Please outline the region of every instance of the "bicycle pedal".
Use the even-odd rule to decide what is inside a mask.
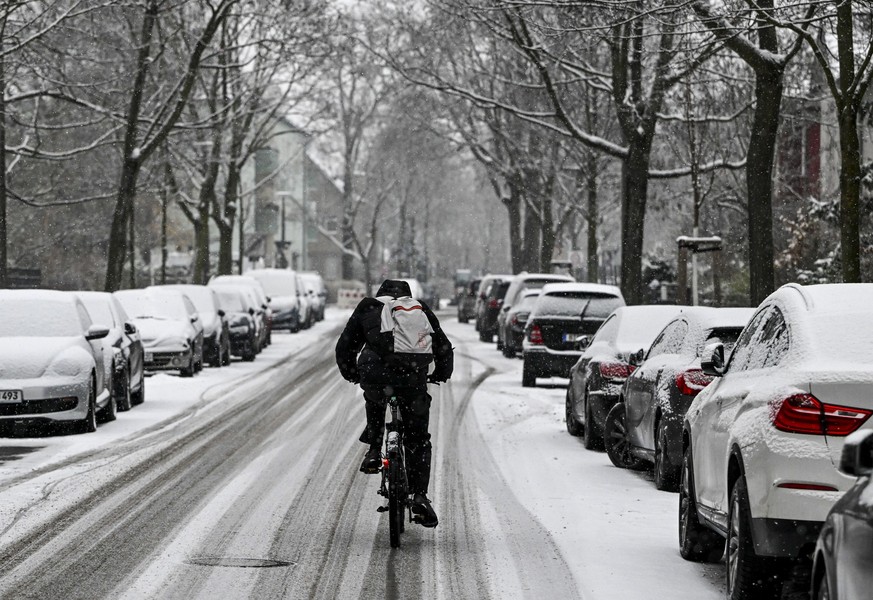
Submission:
[[[389,511],[389,507],[385,506],[380,506],[375,510],[380,513],[381,513]]]

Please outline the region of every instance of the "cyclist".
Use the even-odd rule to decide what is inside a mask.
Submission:
[[[364,392],[367,424],[359,440],[369,446],[360,468],[361,473],[377,474],[381,466],[381,450],[385,426],[387,398],[385,392],[387,386],[400,401],[401,416],[404,426],[404,441],[406,456],[407,477],[413,497],[411,508],[419,523],[426,527],[437,527],[438,518],[427,496],[431,465],[431,444],[428,429],[431,398],[427,391],[427,382],[445,382],[451,377],[453,369],[453,349],[432,310],[423,301],[418,303],[430,323],[434,370],[428,377],[429,365],[411,365],[396,358],[382,328],[384,302],[376,297],[396,299],[411,297],[409,283],[401,280],[384,280],[375,297],[366,297],[360,301],[339,338],[336,348],[336,361],[342,375],[347,381],[360,384]]]

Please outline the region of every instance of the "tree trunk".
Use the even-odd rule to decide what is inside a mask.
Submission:
[[[555,230],[552,212],[552,202],[551,193],[543,195],[541,207],[541,216],[540,237],[542,241],[540,249],[539,264],[541,272],[551,272],[551,262],[553,257],[556,239],[559,232]]]
[[[587,280],[596,284],[599,280],[599,271],[598,224],[598,216],[597,180],[594,169],[589,169],[589,174],[586,179],[587,197]],[[591,164],[597,161],[592,153],[593,160],[589,160],[589,167],[595,166]]]
[[[857,127],[857,111],[853,103],[848,103],[839,114],[841,163],[840,176],[840,228],[841,260],[843,283],[857,283],[861,281],[860,258],[860,192],[861,170],[860,143]]]
[[[531,272],[539,272],[540,244],[539,233],[539,220],[530,206],[524,201],[523,223],[524,227],[522,245],[522,262],[523,270]]]
[[[775,288],[772,197],[773,189],[773,168],[776,148],[783,87],[782,68],[756,69],[756,86],[755,90],[756,106],[749,141],[746,170],[749,253],[750,302],[752,306],[758,306]]]
[[[237,212],[237,205],[241,200],[239,196],[240,171],[239,166],[232,160],[228,170],[225,188],[223,207],[223,211],[217,211],[214,218],[219,235],[219,241],[218,274],[232,274],[233,268],[233,245],[233,230]]]
[[[648,170],[650,159],[650,149],[651,139],[647,140],[637,140],[629,145],[629,153],[622,165],[622,225],[621,236],[622,240],[621,281],[621,289],[626,302],[630,305],[640,304],[643,300],[642,287],[642,263],[644,236],[644,229],[648,184]]]
[[[202,200],[197,210],[197,218],[194,223],[195,235],[195,259],[193,283],[204,285],[208,282],[209,268],[210,263],[209,258],[209,239],[210,207],[211,203]]]
[[[353,175],[352,170],[354,167],[351,163],[351,158],[347,155],[344,169],[343,184],[343,218],[341,226],[341,241],[343,248],[343,252],[341,260],[342,279],[346,280],[350,280],[354,278],[354,258],[349,252],[354,246],[355,235],[354,230],[353,199]]]
[[[853,27],[853,6],[850,0],[836,3],[837,27],[836,26],[839,66],[839,79],[840,97],[837,102],[840,137],[841,168],[840,173],[840,231],[842,274],[844,283],[856,283],[861,281],[860,264],[860,183],[861,173],[860,142],[857,128],[858,104],[855,100],[863,97],[863,91],[859,94],[856,90],[859,79],[864,73],[856,73]]]
[[[3,47],[2,41],[5,31],[5,17],[0,32],[0,289],[7,288],[9,283],[8,275],[7,204],[7,180],[6,173],[7,169],[6,152],[6,111],[5,92],[6,88],[5,73],[5,59],[2,53]]]
[[[151,0],[145,10],[139,41],[136,74],[126,118],[121,175],[110,233],[105,290],[111,292],[118,290],[121,286],[124,266],[124,255],[127,248],[126,228],[134,200],[138,176],[141,168],[140,153],[136,152],[139,120],[143,99],[143,93],[147,76],[151,63],[150,52],[152,33],[157,21],[158,7],[156,0]]]
[[[521,199],[518,186],[511,182],[508,184],[509,190],[509,195],[502,198],[502,202],[507,208],[509,220],[509,241],[512,271],[514,273],[519,273],[524,270],[521,249],[522,245],[521,232]]]

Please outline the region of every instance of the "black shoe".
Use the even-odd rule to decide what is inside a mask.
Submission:
[[[413,520],[417,523],[428,528],[435,528],[438,524],[438,519],[429,499],[422,493],[418,493],[414,495],[411,507],[411,511],[415,516]]]
[[[381,456],[381,452],[379,448],[372,448],[367,451],[359,469],[361,472],[367,474],[376,474],[380,471],[382,463]]]

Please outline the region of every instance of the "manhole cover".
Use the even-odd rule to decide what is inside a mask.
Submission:
[[[195,557],[185,561],[189,564],[200,566],[221,567],[248,568],[262,568],[285,567],[290,566],[294,563],[288,561],[272,559],[251,558],[237,557]]]

